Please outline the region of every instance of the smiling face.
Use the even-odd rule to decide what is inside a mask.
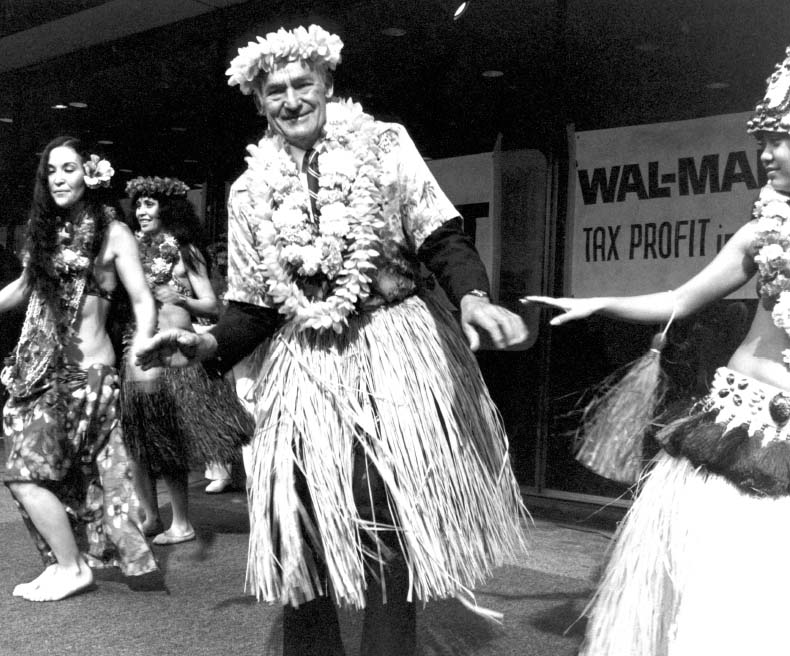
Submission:
[[[261,88],[255,91],[259,104],[267,119],[271,130],[283,136],[289,143],[305,150],[311,148],[320,135],[326,120],[326,102],[332,95],[333,87],[327,83],[325,74],[321,69],[309,66],[303,61],[287,62],[269,72]]]
[[[49,191],[56,206],[61,209],[68,210],[73,209],[82,198],[85,192],[84,172],[82,159],[74,149],[68,146],[59,146],[50,151],[47,168],[47,178]]]
[[[159,233],[162,228],[162,224],[160,216],[160,206],[159,201],[150,197],[140,196],[135,203],[135,214],[141,230],[144,234],[154,235]]]
[[[759,142],[763,149],[760,158],[762,163],[766,170],[768,180],[775,190],[785,193],[790,193],[790,135],[786,133],[774,132],[761,132],[758,137]]]

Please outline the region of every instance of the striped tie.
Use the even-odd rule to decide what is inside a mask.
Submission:
[[[318,178],[319,174],[318,167],[317,152],[313,149],[309,149],[304,155],[302,167],[302,171],[306,174],[312,212],[313,217],[317,218],[319,214],[317,207],[317,202],[319,185]]]

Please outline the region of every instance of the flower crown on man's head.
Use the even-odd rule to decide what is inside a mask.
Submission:
[[[91,154],[89,160],[83,163],[84,179],[85,184],[88,188],[93,189],[100,187],[109,187],[111,178],[115,172],[108,160],[101,158],[97,155]]]
[[[313,64],[325,65],[333,71],[341,60],[340,52],[344,44],[337,35],[331,34],[319,26],[314,24],[306,29],[300,26],[290,31],[281,28],[276,32],[268,33],[265,38],[258,36],[256,42],[249,42],[247,46],[238,49],[238,54],[231,62],[226,74],[229,78],[228,82],[230,86],[238,85],[244,95],[249,95],[253,89],[253,82],[258,75],[270,72],[276,64],[297,61],[302,61]]]
[[[157,177],[146,177],[140,176],[129,181],[126,186],[126,193],[133,201],[142,196],[148,197],[161,196],[174,196],[185,195],[189,189],[188,185],[176,178],[167,177],[163,178]]]
[[[752,134],[763,132],[773,132],[790,133],[790,46],[785,51],[786,58],[777,64],[773,73],[767,80],[767,87],[764,99],[756,106],[754,115],[747,123],[747,133]]]

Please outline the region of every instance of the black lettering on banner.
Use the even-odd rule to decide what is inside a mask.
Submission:
[[[596,227],[588,227],[583,229],[585,236],[585,262],[591,262],[615,260],[619,260],[617,248],[617,240],[621,226],[598,226]]]
[[[620,166],[613,166],[607,178],[607,169],[603,167],[594,169],[591,181],[589,177],[589,173],[585,168],[578,171],[579,182],[583,199],[584,205],[595,204],[597,201],[599,190],[601,194],[602,202],[606,203],[610,203],[614,201],[618,181],[620,172]]]
[[[726,192],[731,191],[733,185],[739,183],[744,183],[747,189],[754,189],[757,184],[745,151],[737,151],[729,154],[724,171],[721,191]]]
[[[699,172],[693,157],[679,158],[678,163],[678,180],[679,192],[681,196],[689,195],[690,191],[695,195],[706,193],[709,186],[709,193],[716,193],[720,192],[719,177],[719,154],[714,154],[702,156]]]
[[[677,160],[677,173],[661,173],[659,160],[647,162],[647,182],[639,163],[593,168],[591,177],[588,169],[578,169],[578,178],[584,205],[597,204],[599,197],[602,203],[624,202],[629,193],[634,193],[639,200],[648,200],[672,197],[672,184],[677,183],[677,192],[679,196],[698,195],[709,193],[731,192],[734,185],[743,183],[748,190],[759,188],[767,183],[766,173],[758,155],[756,173],[745,150],[728,152],[724,166],[724,170],[720,171],[721,156],[717,153],[704,155],[700,158],[682,157]]]
[[[659,231],[659,254],[662,259],[665,259],[671,256],[672,252],[671,236],[672,234],[672,224],[666,221],[665,221],[660,224]]]
[[[608,231],[609,235],[609,249],[607,253],[607,261],[612,260],[619,260],[616,245],[617,247],[617,240],[621,226],[617,225],[618,226],[607,226]]]
[[[671,196],[671,189],[668,187],[663,187],[659,186],[659,162],[648,162],[648,180],[649,198],[651,199]],[[665,175],[661,175],[661,180],[674,181],[674,174],[669,176]]]
[[[705,243],[707,228],[710,219],[687,219],[674,221],[648,222],[643,224],[635,223],[629,225],[629,237],[628,260],[642,259],[646,260],[688,257],[704,257],[706,250]]]
[[[646,200],[648,196],[644,183],[639,164],[626,164],[623,168],[618,189],[617,198],[618,203],[624,201],[627,193],[636,193],[639,200]]]

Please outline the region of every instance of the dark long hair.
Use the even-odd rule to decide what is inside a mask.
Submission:
[[[48,302],[53,303],[57,295],[59,280],[51,264],[51,259],[57,245],[58,222],[65,218],[65,212],[56,205],[50,192],[48,171],[50,154],[54,148],[68,147],[74,150],[84,163],[91,156],[78,138],[66,135],[57,137],[48,143],[41,154],[36,171],[32,203],[30,208],[26,234],[27,270],[28,281],[34,289],[39,290]],[[96,230],[91,252],[92,257],[96,256],[101,246],[107,224],[114,216],[118,216],[119,207],[110,189],[102,187],[91,189],[86,186],[82,199],[85,210],[95,221]]]
[[[182,260],[186,268],[197,273],[199,263],[205,264],[208,273],[211,266],[206,252],[203,228],[192,204],[183,194],[176,194],[170,195],[154,192],[136,194],[131,197],[132,203],[132,222],[139,230],[139,225],[136,218],[136,204],[138,199],[142,197],[154,198],[159,204],[159,218],[162,224],[162,229],[173,236],[178,242]]]

